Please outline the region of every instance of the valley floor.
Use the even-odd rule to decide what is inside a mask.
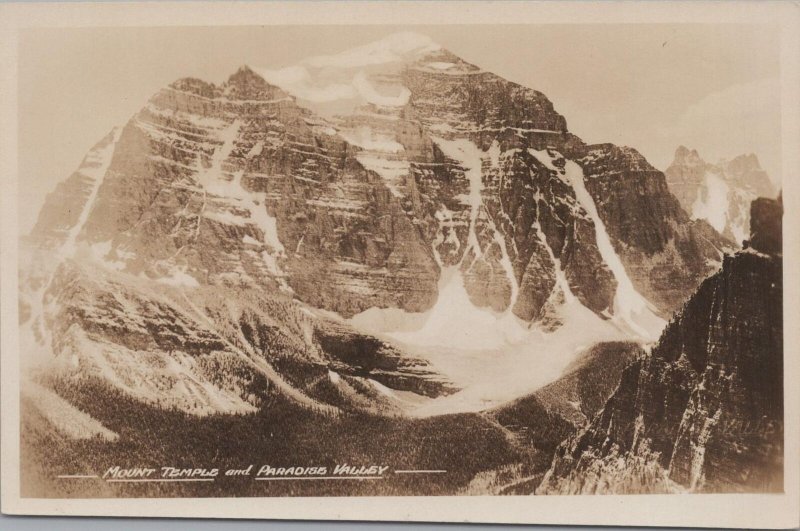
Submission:
[[[61,396],[120,436],[112,443],[98,437],[81,440],[62,436],[27,398],[21,401],[22,496],[29,497],[231,497],[498,494],[503,493],[530,494],[551,461],[553,448],[535,448],[486,414],[458,414],[416,419],[349,414],[331,416],[302,409],[277,395],[257,413],[200,417],[144,405],[95,381],[75,386],[74,382],[57,381],[50,385]],[[381,480],[258,481],[252,478],[262,465],[277,467],[327,467],[329,471],[342,464],[361,466],[380,465],[389,467]],[[182,482],[108,482],[101,477],[110,467],[127,468],[160,467],[221,469],[215,481]],[[253,469],[248,477],[224,477],[225,469],[245,469],[252,464]],[[396,470],[446,470],[442,473],[408,474]],[[99,475],[95,478],[57,478],[61,475]]]

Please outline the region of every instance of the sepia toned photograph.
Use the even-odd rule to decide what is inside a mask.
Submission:
[[[19,498],[32,500],[425,497],[562,499],[716,494],[781,496],[788,491],[785,452],[798,453],[786,430],[786,356],[797,353],[784,340],[783,197],[797,176],[786,172],[786,98],[781,27],[775,22],[506,23],[432,24],[421,17],[415,23],[349,24],[123,25],[19,28],[16,38],[16,260],[14,300],[16,357],[18,390],[18,461],[2,463],[17,470]]]

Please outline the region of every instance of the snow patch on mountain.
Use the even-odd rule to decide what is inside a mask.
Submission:
[[[448,62],[434,61],[425,63],[425,66],[437,70],[446,70],[457,67],[456,63]]]
[[[493,238],[495,242],[501,250],[501,256],[500,263],[509,282],[511,291],[509,309],[513,309],[517,301],[520,289],[507,248],[505,237],[497,228],[493,221],[489,224],[493,234]]]
[[[630,336],[610,321],[603,320],[573,297],[555,310],[564,324],[553,332],[523,323],[509,312],[497,316],[488,311],[475,309],[484,314],[481,323],[471,319],[468,326],[442,320],[426,323],[426,334],[390,334],[391,338],[400,341],[410,337],[416,344],[401,342],[410,352],[428,360],[434,368],[462,389],[454,394],[435,399],[412,411],[412,415],[421,416],[480,411],[499,405],[534,391],[558,378],[570,363],[588,347],[600,341],[622,340]],[[423,338],[430,342],[425,345],[421,344]]]
[[[561,261],[556,257],[543,232],[539,221],[537,220],[534,225],[537,232],[537,237],[553,263],[555,278],[555,284],[553,288],[553,292],[550,296],[552,300],[553,295],[559,293],[563,296],[565,303],[569,304],[574,302],[576,299],[570,288],[564,272],[562,268]]]
[[[526,329],[522,322],[509,312],[498,314],[490,310],[477,307],[470,300],[465,287],[463,276],[458,266],[453,266],[442,271],[440,279],[439,296],[433,308],[425,313],[426,319],[421,328],[411,331],[390,333],[390,337],[405,344],[432,347],[438,346],[468,351],[473,350],[500,350],[508,345],[517,343],[525,337]]]
[[[517,318],[511,310],[519,289],[503,237],[489,218],[489,226],[501,251],[501,263],[512,287],[512,304],[502,313],[475,306],[467,293],[461,264],[442,268],[439,284],[439,295],[433,307],[421,316],[394,309],[388,310],[373,308],[354,317],[350,322],[358,328],[398,344],[405,350],[430,362],[433,367],[462,390],[447,397],[438,398],[412,410],[411,414],[421,416],[481,410],[497,405],[534,390],[556,379],[570,362],[585,348],[599,341],[630,339],[630,328],[654,325],[647,314],[650,310],[642,299],[642,309],[633,305],[639,301],[628,278],[628,291],[618,295],[620,312],[630,320],[624,327],[615,321],[604,320],[583,305],[571,292],[559,260],[555,257],[538,225],[539,237],[549,251],[555,270],[556,282],[551,299],[559,302],[554,309],[564,324],[554,331],[547,331]],[[462,167],[469,182],[469,193],[461,198],[470,208],[468,247],[478,258],[483,254],[476,233],[476,222],[483,209],[482,188],[482,169],[484,157],[494,166],[502,155],[494,144],[486,154],[468,139],[449,140],[433,138],[443,153]],[[591,205],[608,249],[613,249],[591,198],[583,185],[583,174],[578,165],[568,166],[572,179],[553,163],[555,156],[541,150],[535,154],[547,167],[559,172],[569,182],[579,177],[582,190],[577,193]],[[452,217],[446,208],[436,213],[441,225],[437,241],[443,241],[446,224]],[[624,276],[624,268],[615,253],[606,260],[615,259]]]
[[[20,320],[18,340],[19,344],[19,352],[24,352],[25,356],[20,356],[20,364],[24,370],[46,364],[53,359],[52,344],[52,336],[48,323],[49,314],[48,310],[53,310],[45,302],[45,294],[51,283],[55,265],[39,263],[34,265],[30,256],[25,256],[20,263],[28,265],[30,277],[20,286],[19,295],[20,305],[25,304],[29,309],[29,316]],[[46,268],[53,268],[45,270],[41,271]]]
[[[199,282],[186,271],[186,266],[172,266],[168,274],[157,279],[156,280],[161,283],[173,286],[194,287],[199,287]]]
[[[468,250],[472,250],[476,256],[482,256],[483,252],[476,234],[476,224],[482,203],[481,191],[483,187],[482,178],[482,160],[483,154],[474,142],[467,139],[446,140],[435,136],[433,140],[447,157],[458,162],[464,168],[466,176],[469,182],[469,194],[463,198],[465,203],[470,206],[470,220],[468,242]],[[468,255],[465,251],[464,256]]]
[[[396,94],[382,94],[371,84],[364,72],[359,72],[353,79],[353,85],[366,102],[379,106],[394,107],[402,107],[407,103],[410,97],[411,93],[406,87],[401,86],[397,86],[395,90]]]
[[[727,181],[728,176],[724,173],[719,173],[715,171],[705,171],[701,185],[697,189],[696,199],[692,202],[690,215],[693,220],[701,219],[706,221],[722,234],[729,233],[739,245],[749,237],[749,204],[758,196],[749,190],[738,188]]]
[[[598,249],[604,261],[611,271],[617,283],[613,312],[615,317],[619,318],[636,334],[648,341],[655,341],[667,322],[657,316],[652,306],[635,288],[612,244],[604,223],[600,217],[593,198],[585,187],[583,169],[573,161],[567,160],[564,170],[565,175],[571,184],[578,200],[593,221]]]
[[[402,198],[404,195],[399,188],[405,178],[409,175],[410,169],[410,165],[407,159],[397,159],[381,155],[381,153],[369,152],[358,153],[356,159],[367,169],[373,171],[383,178],[387,186],[395,197]]]
[[[350,143],[363,149],[391,153],[395,153],[403,151],[403,146],[388,135],[378,133],[368,126],[361,126],[354,128],[340,131],[340,136]]]
[[[728,198],[730,191],[728,184],[718,175],[712,172],[706,171],[704,178],[704,186],[698,188],[697,197],[692,206],[692,219],[704,219],[710,223],[718,232],[723,233],[728,219],[728,214],[729,202]]]
[[[209,168],[202,168],[200,157],[197,162],[198,166],[197,179],[206,192],[245,210],[248,214],[248,218],[241,218],[229,211],[207,212],[204,216],[234,224],[253,224],[262,232],[263,244],[268,248],[261,253],[262,259],[269,272],[278,282],[283,291],[292,291],[285,279],[286,275],[279,266],[277,258],[285,255],[285,250],[278,236],[276,219],[268,213],[265,203],[266,194],[248,191],[242,186],[243,169],[232,172],[226,172],[224,165],[233,151],[242,125],[240,121],[236,120],[219,130],[218,137],[223,144],[214,151]],[[256,155],[261,148],[257,143],[247,154],[248,158]],[[232,176],[230,180],[226,178],[226,174]]]
[[[63,257],[75,255],[77,238],[84,226],[94,205],[96,197],[105,177],[113,155],[115,147],[121,133],[121,128],[114,128],[110,134],[109,142],[90,151],[79,168],[78,173],[90,180],[90,193],[82,209],[77,221],[70,230],[66,240],[58,253]]]
[[[556,379],[584,348],[599,341],[621,340],[627,337],[625,332],[587,309],[573,296],[557,311],[566,324],[552,333],[523,322],[508,311],[501,314],[477,307],[471,302],[464,287],[464,280],[457,266],[442,271],[439,299],[433,308],[424,314],[425,322],[419,325],[419,315],[396,310],[381,310],[374,308],[350,320],[354,326],[398,345],[411,354],[425,359],[440,373],[463,390],[452,395],[434,399],[409,410],[411,415],[422,416],[484,410],[535,390]]]
[[[315,103],[323,103],[356,98],[357,92],[351,81],[347,83],[335,82],[320,84],[315,83],[306,67],[298,65],[277,70],[259,69],[258,73],[267,81],[293,94],[300,99]]]
[[[528,152],[535,158],[548,169],[557,173],[562,174],[561,170],[553,164],[554,158],[547,150],[536,150],[532,148],[528,148]]]
[[[412,32],[399,32],[376,41],[337,54],[313,57],[307,60],[306,63],[315,67],[322,68],[328,67],[335,68],[356,68],[366,66],[407,60],[412,57],[439,50],[441,47],[428,36]]]
[[[256,68],[257,72],[268,81],[307,103],[319,113],[330,116],[341,113],[343,104],[351,111],[366,103],[387,107],[401,107],[408,102],[410,95],[408,88],[398,83],[381,82],[377,84],[371,79],[370,74],[378,71],[397,72],[403,66],[442,48],[427,36],[409,32],[400,32],[374,42],[336,54],[309,58],[297,64],[280,69]]]

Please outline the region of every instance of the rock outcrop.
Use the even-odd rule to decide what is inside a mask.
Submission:
[[[626,368],[616,391],[586,429],[563,443],[557,451],[551,467],[536,493],[604,493],[696,491],[700,492],[781,491],[783,487],[783,359],[782,260],[780,241],[781,201],[760,198],[752,205],[752,237],[746,249],[725,257],[721,271],[704,281],[682,310],[674,317],[649,355],[643,356]]]

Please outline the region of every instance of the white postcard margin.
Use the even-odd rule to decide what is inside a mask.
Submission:
[[[2,409],[0,421],[0,458],[3,513],[11,514],[344,520],[527,523],[553,524],[785,528],[800,526],[800,403],[798,349],[800,329],[796,304],[800,291],[800,276],[796,266],[800,253],[798,175],[800,168],[800,4],[789,2],[461,2],[196,2],[0,4],[0,169],[3,186],[0,201],[0,366]],[[353,24],[542,24],[667,23],[708,24],[749,23],[774,24],[781,32],[782,146],[784,217],[784,294],[785,492],[781,494],[724,494],[592,496],[515,496],[288,498],[139,499],[32,499],[20,497],[19,470],[19,380],[17,294],[17,211],[25,207],[17,202],[17,57],[18,30],[29,27],[320,25]]]

